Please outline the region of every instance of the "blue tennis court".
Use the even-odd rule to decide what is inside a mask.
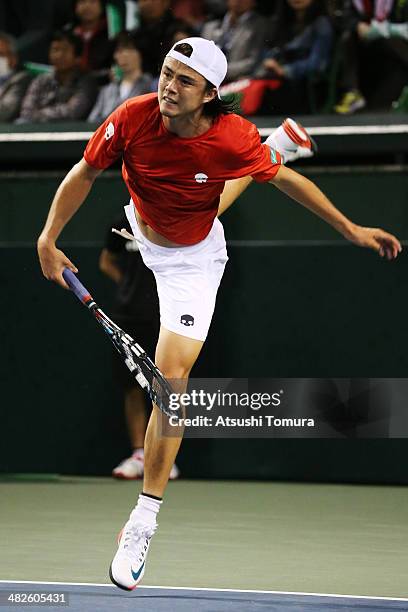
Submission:
[[[274,612],[345,612],[354,610],[368,612],[386,612],[394,610],[408,611],[408,599],[347,596],[334,594],[320,594],[290,593],[267,591],[185,588],[181,587],[139,586],[133,594],[122,593],[112,586],[104,584],[37,583],[23,582],[0,582],[0,599],[3,606],[7,605],[6,598],[12,594],[23,593],[51,593],[63,595],[66,603],[58,606],[29,606],[46,611],[68,608],[70,612],[107,611],[129,612],[138,609],[148,612],[189,612],[193,610],[197,612],[234,612],[238,611],[253,612],[263,611]],[[10,610],[20,611],[27,609],[27,605],[11,604]]]

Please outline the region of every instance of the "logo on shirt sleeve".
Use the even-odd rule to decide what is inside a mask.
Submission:
[[[114,126],[112,122],[110,122],[106,128],[105,131],[105,140],[108,140],[113,137],[115,130]]]
[[[279,163],[277,157],[276,152],[271,146],[270,148],[270,152],[271,160],[273,164],[277,164]]]

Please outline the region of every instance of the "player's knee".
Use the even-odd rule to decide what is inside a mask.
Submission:
[[[166,367],[159,368],[167,380],[184,380],[188,378],[191,368],[186,366],[182,364],[170,364]]]

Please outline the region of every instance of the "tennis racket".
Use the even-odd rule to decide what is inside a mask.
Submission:
[[[170,397],[173,392],[172,388],[167,380],[142,348],[137,344],[133,338],[108,318],[95,302],[89,292],[82,284],[74,273],[66,267],[62,274],[65,281],[76,296],[90,311],[106,333],[128,368],[138,383],[149,395],[152,400],[166,416],[181,417],[180,409],[170,408]]]

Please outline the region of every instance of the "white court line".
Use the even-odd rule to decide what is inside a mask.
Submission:
[[[372,125],[350,126],[323,126],[309,127],[305,126],[308,132],[312,136],[346,135],[389,134],[399,134],[408,133],[408,124],[401,124],[399,125]],[[257,128],[261,136],[269,136],[272,132],[274,128],[268,127],[263,128]]]
[[[20,133],[6,133],[0,134],[0,142],[53,142],[76,141],[86,141],[90,139],[94,132],[38,132],[28,133],[22,132]]]
[[[401,124],[397,125],[372,125],[350,126],[326,126],[306,127],[311,136],[347,135],[387,134],[401,134],[408,133],[408,124]],[[4,133],[0,134],[0,142],[55,142],[78,141],[88,141],[93,134],[92,130],[91,132],[36,132]],[[277,126],[258,128],[258,130],[261,136],[268,137]]]
[[[184,586],[182,587],[166,586],[157,586],[141,585],[136,588],[141,589],[182,590],[196,591],[215,592],[245,593],[281,595],[324,597],[373,600],[408,602],[408,598],[402,598],[378,596],[352,595],[320,593],[297,592],[264,590],[238,589],[193,587]],[[47,585],[70,586],[87,586],[104,587],[118,589],[114,585],[102,583],[88,583],[66,582],[27,581],[11,580],[0,580],[0,584],[24,584]]]

